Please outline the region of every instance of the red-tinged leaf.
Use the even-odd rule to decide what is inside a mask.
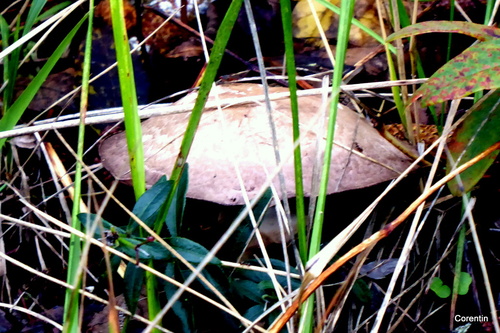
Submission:
[[[500,90],[495,90],[490,92],[473,106],[471,112],[464,121],[457,129],[452,136],[448,146],[450,151],[451,159],[449,158],[447,164],[447,172],[449,173],[452,168],[452,160],[457,162],[456,167],[460,166],[488,148],[492,145],[500,140]],[[471,190],[481,178],[494,161],[500,151],[497,150],[465,171],[460,176],[463,187],[455,180],[448,183],[451,193],[458,196]]]
[[[494,39],[474,45],[473,45],[441,67],[429,80],[416,91],[412,99],[412,103],[422,96],[421,105],[433,105],[444,101],[462,98],[477,91],[494,89],[500,87],[500,39]]]
[[[476,38],[481,41],[484,41],[496,38],[500,38],[500,29],[495,27],[466,22],[448,21],[429,21],[427,22],[418,23],[404,28],[394,33],[387,37],[387,41],[392,41],[399,38],[403,38],[426,33],[438,32],[436,33],[461,33]]]

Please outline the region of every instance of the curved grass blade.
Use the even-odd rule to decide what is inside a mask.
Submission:
[[[87,15],[85,15],[66,36],[46,62],[24,91],[5,113],[0,122],[0,131],[10,130],[15,126],[29,105],[57,62],[64,52],[79,29],[83,22],[87,19]],[[6,140],[5,138],[0,140],[0,149],[5,145]]]

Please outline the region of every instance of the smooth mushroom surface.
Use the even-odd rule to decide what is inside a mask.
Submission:
[[[205,110],[187,160],[189,164],[189,184],[187,197],[204,200],[226,205],[244,205],[241,186],[236,175],[235,165],[239,167],[246,192],[251,200],[277,167],[268,117],[264,102],[257,101],[223,108],[221,113],[216,109]],[[331,193],[366,187],[395,178],[411,164],[412,160],[383,138],[364,118],[343,105],[339,105],[335,133],[335,143],[332,155],[328,192]],[[182,113],[150,118],[142,123],[147,185],[151,186],[163,175],[170,176],[189,119],[190,113]],[[322,110],[330,110],[319,95],[298,97],[305,196],[310,196],[313,170],[317,154],[318,140],[320,149],[324,147],[327,121]],[[288,198],[295,196],[292,125],[289,98],[271,100],[272,113],[281,157]],[[99,149],[103,165],[115,178],[130,183],[130,173],[125,134],[121,132],[104,139]],[[219,92],[219,100],[263,95],[263,86],[256,84],[233,83],[219,86],[212,90],[209,101],[214,101],[214,89]],[[197,94],[191,93],[176,104],[193,102]],[[287,92],[288,88],[270,87],[270,93]],[[272,182],[279,189],[278,176]]]

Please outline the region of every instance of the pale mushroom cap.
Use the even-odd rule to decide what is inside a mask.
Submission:
[[[212,110],[204,112],[187,161],[189,165],[189,178],[188,197],[229,205],[244,204],[242,190],[235,171],[235,163],[239,167],[249,199],[253,198],[276,168],[276,163],[267,113],[263,101],[227,107],[221,112]],[[328,192],[331,193],[366,187],[395,178],[412,163],[410,159],[383,138],[368,122],[346,107],[339,105],[330,173]],[[146,179],[149,186],[153,184],[163,175],[170,176],[190,114],[186,113],[156,117],[145,121],[142,126],[146,165]],[[299,96],[299,112],[301,131],[301,142],[305,195],[310,197],[313,167],[316,158],[317,132],[320,136],[320,147],[325,141],[324,137],[325,129],[319,124],[326,124],[328,120],[321,121],[322,100],[320,96]],[[273,116],[282,160],[286,159],[282,170],[285,180],[288,197],[295,197],[294,168],[292,154],[293,145],[292,132],[292,122],[289,100],[285,98],[271,102]],[[104,140],[99,149],[103,165],[119,180],[130,181],[126,142],[124,133],[119,133]],[[255,84],[232,84],[219,86],[219,99],[261,95],[263,91],[262,86]],[[287,88],[270,87],[270,93],[285,92]],[[277,176],[272,183],[279,187]],[[184,98],[191,101],[195,98],[189,95]],[[379,163],[361,156],[365,155]]]

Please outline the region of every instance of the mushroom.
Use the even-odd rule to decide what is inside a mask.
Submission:
[[[242,190],[234,166],[238,164],[246,191],[251,199],[256,195],[276,166],[275,158],[265,105],[257,101],[225,107],[220,114],[216,109],[206,110],[203,115],[187,160],[190,165],[187,197],[228,205],[244,205]],[[382,137],[367,121],[345,106],[339,104],[328,188],[328,194],[366,187],[395,178],[410,165],[411,160]],[[147,184],[151,187],[161,176],[170,174],[177,156],[190,113],[164,115],[144,121],[142,125]],[[318,136],[320,141],[324,143],[325,121],[320,121],[322,101],[321,96],[313,95],[299,97],[299,115],[301,131],[301,144],[305,195],[310,197]],[[99,149],[103,165],[115,178],[126,182],[130,181],[129,163],[125,136],[123,132],[104,139]],[[293,149],[292,124],[289,100],[285,98],[270,101],[282,158],[290,157]],[[217,86],[220,99],[263,95],[262,85],[244,83]],[[293,159],[287,158],[282,167],[288,198],[295,196],[294,168]],[[197,94],[193,93],[176,103],[193,102]],[[288,88],[270,87],[270,93],[287,92]],[[212,91],[209,101],[215,99]],[[278,185],[277,176],[273,184]]]

